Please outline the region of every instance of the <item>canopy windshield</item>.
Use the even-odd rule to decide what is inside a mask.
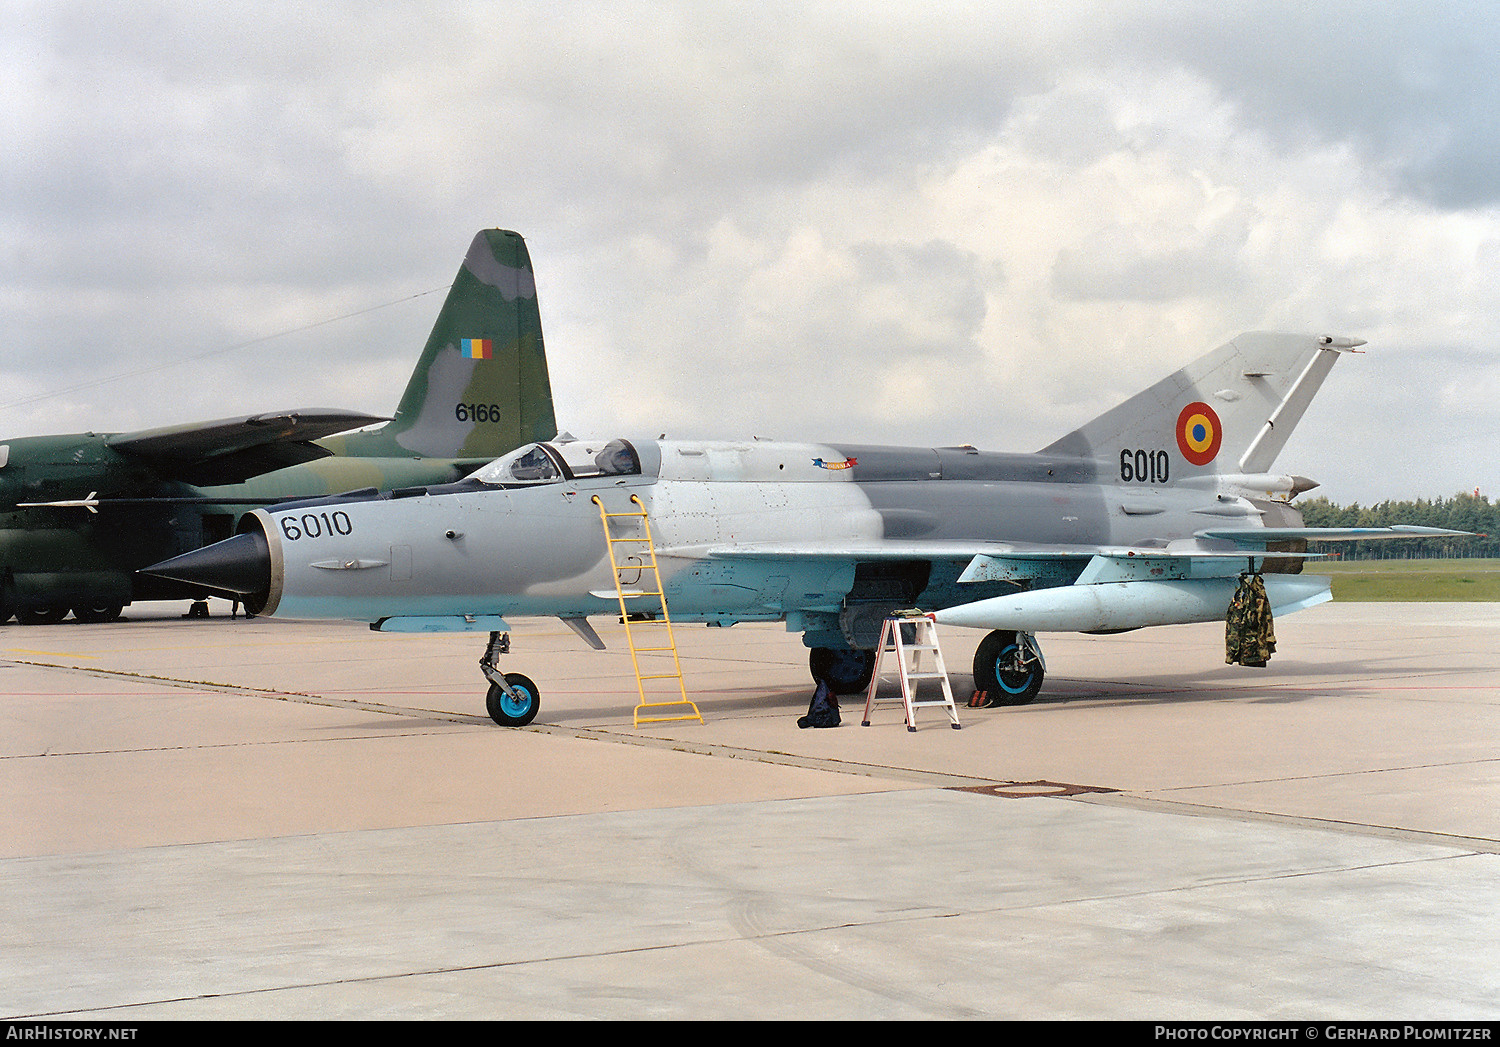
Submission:
[[[471,478],[494,486],[534,485],[559,482],[568,479],[637,475],[641,473],[640,457],[628,440],[616,439],[605,442],[574,440],[556,443],[536,443],[523,446],[476,471]]]

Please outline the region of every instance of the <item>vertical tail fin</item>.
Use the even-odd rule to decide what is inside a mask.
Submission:
[[[1254,474],[1268,471],[1340,353],[1364,344],[1362,340],[1338,337],[1256,332],[1243,334],[1045,448],[1043,453],[1084,456],[1111,461],[1120,458],[1122,478],[1160,482],[1207,474]]]
[[[495,229],[478,232],[454,281],[393,419],[378,430],[346,436],[344,454],[363,456],[492,459],[530,441],[551,439],[557,432],[533,272],[525,242],[518,233]]]

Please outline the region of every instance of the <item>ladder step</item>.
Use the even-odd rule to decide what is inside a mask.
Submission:
[[[920,708],[939,707],[945,710],[954,729],[960,729],[948,676],[940,648],[935,624],[930,618],[901,615],[888,618],[883,624],[876,650],[876,661],[867,694],[865,715],[861,722],[865,726],[870,726],[869,712],[875,705],[899,702],[904,706],[907,731],[916,731],[915,711]],[[882,672],[881,663],[886,655],[894,655],[896,660],[895,675],[900,676],[901,694],[883,697],[876,694],[882,680],[892,675],[890,671]],[[914,684],[924,680],[938,680],[943,695],[939,698],[917,698]],[[919,671],[916,666],[923,651],[930,652],[932,669]],[[905,636],[911,636],[912,643],[905,642]]]
[[[629,501],[639,507],[639,511],[609,512],[598,495],[591,500],[599,507],[606,548],[615,577],[615,585],[641,700],[633,714],[635,724],[692,719],[702,723],[703,719],[695,703],[688,699],[682,677],[647,510],[639,498],[632,494]],[[633,627],[640,624],[663,625],[667,627],[665,641],[668,646],[637,647]],[[656,598],[660,605],[660,619],[653,610],[649,619],[632,621],[625,602],[627,598]],[[647,702],[646,685],[647,681],[675,681],[681,699]],[[667,655],[673,655],[675,671],[668,673],[642,673],[640,655]],[[627,589],[623,576],[633,571],[638,582],[644,580],[644,572],[650,572],[657,590]],[[641,551],[630,553],[630,558],[640,562],[620,565],[615,546],[624,543],[642,545]],[[628,520],[639,520],[639,530],[628,534],[612,534],[611,521],[622,522]],[[692,711],[670,716],[643,716],[643,710],[675,707]]]
[[[654,723],[685,720],[698,720],[701,724],[702,718],[695,704],[689,701],[665,704],[688,706],[693,712],[670,716],[639,716],[639,708],[647,708],[650,706],[642,706],[637,708],[636,724],[647,723]]]

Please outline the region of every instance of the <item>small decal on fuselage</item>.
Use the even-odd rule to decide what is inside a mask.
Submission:
[[[493,358],[493,341],[489,339],[481,339],[463,338],[461,342],[461,353],[463,358],[476,360]]]
[[[815,467],[828,470],[841,470],[854,467],[858,462],[857,458],[849,457],[842,461],[838,462],[827,462],[820,458],[815,458],[811,461]]]

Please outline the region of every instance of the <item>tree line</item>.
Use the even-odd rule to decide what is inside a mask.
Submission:
[[[1379,527],[1408,524],[1473,532],[1483,537],[1456,537],[1405,539],[1398,541],[1310,542],[1309,551],[1341,554],[1344,559],[1500,557],[1500,505],[1477,493],[1460,493],[1450,498],[1386,501],[1367,507],[1357,504],[1338,506],[1322,496],[1295,502],[1308,527]]]

